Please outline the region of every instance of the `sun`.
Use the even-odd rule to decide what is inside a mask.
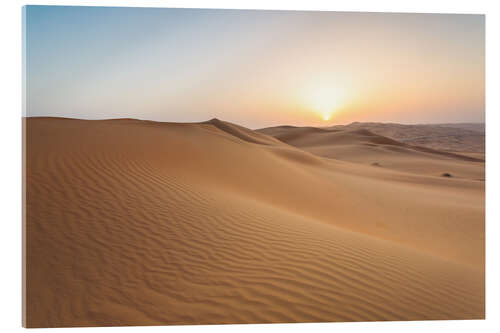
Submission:
[[[314,108],[320,115],[322,117],[324,121],[329,121],[332,116],[335,110],[335,103],[332,101],[328,101],[326,98],[325,100],[316,102]]]
[[[309,81],[304,83],[297,92],[300,99],[301,108],[308,113],[308,118],[309,116],[313,122],[330,122],[340,117],[346,110],[348,104],[352,103],[353,96],[348,90],[352,89],[349,83],[345,84],[339,81],[335,82],[333,75],[332,77],[317,77],[313,78]],[[315,117],[315,121],[312,120]]]
[[[313,90],[311,89],[307,97],[309,109],[314,112],[325,121],[329,121],[340,106],[340,102],[337,90],[330,87],[323,87],[319,88],[317,87]]]

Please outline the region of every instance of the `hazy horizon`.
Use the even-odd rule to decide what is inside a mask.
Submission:
[[[26,55],[26,108],[24,116],[47,116],[89,119],[132,118],[171,122],[199,122],[217,118],[251,128],[260,128],[282,125],[305,126],[327,126],[357,122],[376,122],[410,124],[456,123],[485,123],[484,84],[484,15],[446,14],[424,14],[294,11],[51,6],[25,6]]]
[[[383,121],[353,121],[349,122],[339,123],[333,122],[329,122],[326,124],[320,124],[316,127],[324,127],[343,126],[358,123],[365,123],[384,124],[407,125],[409,126],[414,125],[450,125],[481,124],[485,124],[485,122],[436,122],[432,123],[430,122],[408,123],[401,122]],[[40,116],[35,115],[31,116],[23,116],[29,118],[63,118],[81,120],[119,120],[132,119],[142,121],[149,121],[171,123],[198,123],[207,122],[215,119],[226,122],[233,123],[225,119],[215,118],[217,117],[198,121],[177,122],[171,121],[166,121],[156,120],[144,118],[122,117],[114,118],[81,118],[75,117],[53,116]],[[299,127],[303,126],[304,127],[310,126],[306,124],[302,125],[294,125],[286,123],[281,124],[259,127],[248,127],[249,129],[256,130],[271,127],[288,126]],[[233,124],[240,125],[242,124],[235,123]]]

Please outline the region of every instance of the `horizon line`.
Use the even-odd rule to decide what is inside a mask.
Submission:
[[[477,122],[466,121],[458,122],[431,122],[409,123],[385,121],[354,121],[349,123],[331,123],[324,126],[300,125],[293,125],[285,124],[268,126],[256,128],[254,129],[256,130],[277,127],[309,127],[320,128],[338,126],[346,126],[354,124],[388,124],[412,126],[425,125],[436,125],[459,124],[486,124],[486,122],[477,121]],[[21,119],[34,118],[45,118],[66,119],[73,120],[96,121],[126,120],[144,121],[160,123],[181,124],[200,124],[215,121],[219,121],[233,124],[255,130],[239,123],[220,119],[216,117],[202,121],[183,122],[169,121],[163,121],[148,119],[126,117],[114,118],[91,118],[93,119],[85,118],[68,117],[52,116],[27,116],[23,115]]]

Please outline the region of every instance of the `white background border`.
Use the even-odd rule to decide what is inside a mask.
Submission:
[[[300,332],[306,330],[348,332],[440,332],[444,331],[465,332],[500,332],[500,311],[499,296],[500,273],[499,266],[500,222],[498,209],[500,194],[500,161],[499,156],[500,132],[499,99],[500,91],[499,72],[500,52],[500,8],[499,1],[467,0],[349,0],[339,1],[317,0],[247,0],[243,1],[201,0],[168,1],[108,0],[28,1],[2,0],[0,12],[0,103],[1,167],[0,200],[1,222],[0,327],[11,332],[22,330],[21,325],[21,7],[26,4],[63,5],[83,5],[153,7],[279,9],[392,12],[447,13],[469,13],[486,14],[486,80],[487,174],[486,178],[487,198],[487,211],[486,226],[487,248],[486,321],[443,321],[303,324],[243,325],[192,326],[175,326],[77,329],[78,332],[143,332],[234,332],[252,332],[256,330],[268,332]],[[72,329],[48,329],[43,332],[65,332]]]

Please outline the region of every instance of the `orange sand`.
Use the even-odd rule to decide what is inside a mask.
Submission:
[[[246,323],[447,319],[484,318],[484,163],[480,159],[407,145],[364,130],[341,130],[324,134],[321,129],[284,127],[255,131],[217,120],[198,124],[161,123],[128,119],[91,121],[57,118],[26,118],[26,304],[25,326],[33,327]],[[454,177],[440,176],[447,171]]]

